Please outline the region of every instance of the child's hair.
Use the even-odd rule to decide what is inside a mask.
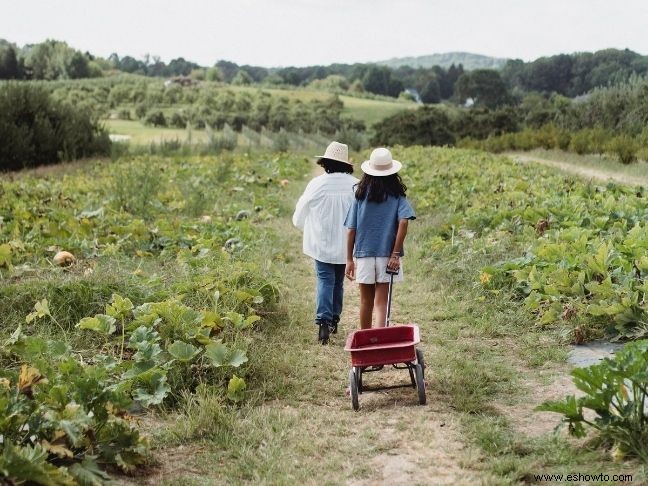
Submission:
[[[365,173],[360,181],[357,185],[355,195],[356,199],[361,200],[366,199],[373,202],[383,202],[390,196],[397,197],[401,196],[406,197],[407,188],[400,178],[399,174],[394,174],[387,176],[372,176]]]
[[[325,172],[329,174],[334,173],[345,173],[349,174],[353,173],[353,166],[349,164],[334,160],[325,158],[321,158],[317,163],[324,168]]]

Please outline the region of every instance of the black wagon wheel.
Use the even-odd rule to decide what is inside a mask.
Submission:
[[[421,365],[423,373],[423,377],[425,377],[425,370],[426,366],[425,364],[422,350],[418,349],[416,349],[416,357],[419,364]]]
[[[358,393],[362,395],[363,389],[363,368],[361,367],[357,367],[356,370],[357,383]]]
[[[358,389],[358,384],[356,375],[355,368],[352,368],[349,373],[349,383],[351,396],[352,406],[355,411],[359,410]]]
[[[415,366],[415,372],[417,388],[419,401],[419,404],[424,405],[426,402],[426,396],[425,383],[424,376],[423,367],[420,363]]]

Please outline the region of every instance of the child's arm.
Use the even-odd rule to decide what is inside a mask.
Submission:
[[[388,269],[393,271],[397,271],[400,266],[400,256],[402,252],[404,240],[407,234],[408,224],[408,219],[400,219],[398,225],[397,234],[388,265]]]
[[[349,228],[347,235],[347,261],[345,269],[345,273],[346,277],[350,280],[355,280],[355,264],[353,258],[353,252],[355,240],[356,232],[356,228]]]

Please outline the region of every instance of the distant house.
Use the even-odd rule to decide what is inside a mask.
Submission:
[[[194,86],[199,84],[198,80],[191,78],[187,76],[178,76],[165,80],[164,85],[165,87],[169,87],[173,85],[178,85],[183,87]]]

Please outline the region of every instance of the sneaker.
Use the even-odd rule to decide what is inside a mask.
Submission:
[[[318,341],[323,345],[328,344],[329,340],[329,334],[330,332],[329,327],[330,323],[327,321],[323,321],[319,323],[319,328]]]
[[[330,322],[329,326],[329,330],[331,334],[337,334],[338,330],[338,324],[340,320],[340,318],[339,317],[335,317],[334,316],[333,321]]]

